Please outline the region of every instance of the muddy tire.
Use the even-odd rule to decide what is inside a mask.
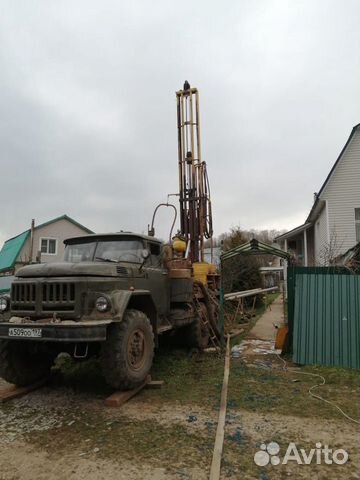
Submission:
[[[38,350],[36,346],[28,342],[5,340],[0,340],[0,377],[10,383],[20,386],[26,386],[36,382],[44,378],[50,374],[51,367],[53,363],[53,357]]]
[[[125,312],[123,321],[119,323],[114,323],[109,326],[107,334],[107,340],[102,345],[100,357],[103,375],[107,383],[114,388],[124,390],[135,388],[144,382],[151,369],[154,352],[154,336],[151,324],[149,318],[142,312],[134,309],[130,309]]]
[[[208,330],[199,316],[197,316],[195,320],[190,324],[184,328],[184,332],[183,333],[186,347],[195,348],[201,350],[205,349],[208,345],[210,336]],[[207,312],[205,304],[201,304],[202,314],[203,316],[207,317]]]

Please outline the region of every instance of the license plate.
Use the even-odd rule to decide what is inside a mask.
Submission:
[[[9,328],[8,335],[10,337],[18,337],[33,338],[37,338],[42,337],[42,329],[40,328]]]

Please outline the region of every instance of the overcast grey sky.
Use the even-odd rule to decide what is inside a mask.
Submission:
[[[288,0],[180,1],[136,1],[129,2],[84,0],[53,2],[47,0],[7,1],[0,2],[0,147],[1,151],[0,224],[0,242],[28,228],[32,217],[38,224],[65,213],[95,231],[126,230],[145,231],[157,202],[166,200],[168,192],[177,192],[177,145],[175,92],[186,79],[200,90],[203,159],[207,161],[212,193],[215,233],[219,234],[238,224],[246,228],[291,228],[303,222],[311,206],[313,193],[319,189],[354,125],[360,122],[360,0]],[[158,233],[165,236],[171,219],[162,213]]]

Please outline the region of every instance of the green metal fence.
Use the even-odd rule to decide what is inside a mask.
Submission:
[[[290,339],[293,349],[293,359],[296,363],[325,365],[343,367],[360,368],[360,275],[356,275],[344,268],[332,267],[290,267],[288,271],[288,316]]]

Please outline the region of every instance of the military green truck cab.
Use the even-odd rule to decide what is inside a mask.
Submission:
[[[12,285],[9,318],[0,322],[0,376],[9,382],[21,385],[29,384],[48,374],[59,352],[68,352],[75,358],[85,358],[92,355],[99,355],[104,377],[112,387],[126,389],[135,387],[145,379],[151,368],[154,351],[159,335],[167,331],[179,328],[188,335],[193,346],[205,347],[209,339],[208,331],[202,327],[199,310],[194,303],[194,283],[189,265],[182,268],[172,268],[161,241],[153,237],[121,232],[123,233],[90,235],[65,240],[64,263],[35,264],[20,268]],[[207,307],[203,305],[199,308],[205,311]],[[199,291],[200,302],[203,294]],[[184,267],[184,259],[180,265]]]

